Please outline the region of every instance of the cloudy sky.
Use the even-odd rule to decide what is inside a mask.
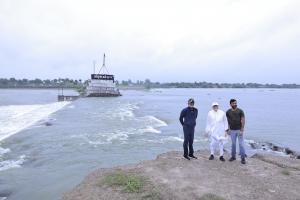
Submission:
[[[167,82],[176,81],[244,82],[277,83],[300,83],[299,75],[300,71],[300,0],[294,0],[146,0],[7,0],[0,0],[0,77],[33,78],[51,79],[61,77],[88,79],[93,69],[93,59],[101,67],[102,53],[106,52],[107,58],[106,63],[110,72],[114,73],[118,80],[133,80],[149,78],[153,81]]]

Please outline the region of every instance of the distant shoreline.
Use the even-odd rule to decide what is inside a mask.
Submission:
[[[145,89],[160,88],[158,89],[167,88],[242,88],[273,89],[300,89],[300,84],[292,83],[284,83],[280,84],[268,83],[250,83],[252,82],[244,83],[215,83],[203,81],[187,82],[166,82],[162,83],[158,82],[153,82],[149,79],[143,80],[145,81],[137,80],[136,82],[129,80],[125,81],[123,80],[121,81],[115,80],[116,85],[121,89]],[[43,88],[74,88],[82,91],[88,84],[89,80],[74,79],[64,78],[53,79],[53,80],[48,79],[44,80],[38,79],[31,80],[27,79],[4,78],[0,78],[0,88]]]
[[[215,88],[211,87],[213,88],[197,87],[161,87],[149,88],[149,89],[141,87],[140,88],[136,87],[117,87],[121,90],[141,90],[158,89],[267,89],[271,90],[282,89],[300,89],[300,88],[266,88],[268,87],[262,88],[237,88],[239,87],[233,88],[235,87],[229,88],[225,87],[221,88]]]
[[[5,88],[1,88],[0,86],[0,89],[26,89],[24,90],[29,89],[33,89],[40,90],[47,89],[51,90],[54,89],[61,90],[62,88],[68,90],[77,90],[77,88],[67,87],[52,87],[54,88],[46,87],[15,87],[7,88],[9,87]]]
[[[267,89],[271,90],[282,89],[300,89],[300,87],[298,88],[280,87],[276,88],[268,87],[262,87],[258,88],[254,87],[247,87],[243,88],[237,87],[217,87],[219,88],[213,87],[153,87],[149,88],[141,87],[130,87],[119,86],[118,88],[121,90],[140,90],[159,89]],[[0,89],[63,89],[72,89],[77,90],[77,88],[75,87],[0,87]]]

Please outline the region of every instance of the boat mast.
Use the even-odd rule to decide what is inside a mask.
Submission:
[[[99,71],[99,75],[101,73],[102,69],[104,70],[105,68],[106,71],[108,75],[109,73],[105,65],[105,57],[106,57],[104,52],[103,59],[103,64]]]

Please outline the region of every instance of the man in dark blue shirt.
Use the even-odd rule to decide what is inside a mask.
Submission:
[[[194,156],[193,144],[194,138],[194,132],[196,124],[196,120],[197,118],[198,112],[197,108],[194,107],[195,101],[194,103],[194,99],[189,99],[188,102],[188,107],[184,108],[181,112],[179,120],[183,127],[184,137],[183,147],[184,151],[184,158],[190,160],[190,157],[193,158],[197,159],[198,158]]]

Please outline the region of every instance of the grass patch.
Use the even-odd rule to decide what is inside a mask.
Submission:
[[[105,176],[104,180],[104,184],[111,186],[119,186],[124,187],[125,191],[129,192],[130,193],[136,193],[140,192],[143,187],[145,183],[145,182],[144,178],[136,175],[122,172],[114,172],[116,173],[111,173]]]
[[[286,176],[289,176],[290,175],[290,171],[286,169],[285,169],[281,171],[282,174]]]
[[[224,198],[214,194],[210,193],[206,194],[199,198],[198,200],[226,200]]]

